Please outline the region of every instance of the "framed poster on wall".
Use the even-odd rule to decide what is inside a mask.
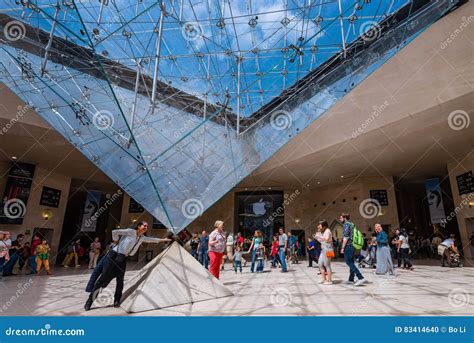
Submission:
[[[144,212],[144,208],[137,202],[132,198],[130,198],[129,209],[128,213],[142,213]]]
[[[40,205],[57,208],[59,207],[61,192],[61,190],[59,190],[52,188],[44,186],[42,190],[42,192],[40,200]]]
[[[25,214],[35,169],[35,165],[23,163],[14,163],[11,167],[8,175],[3,197],[0,205],[0,224],[11,224],[22,225]]]
[[[370,190],[370,198],[375,200],[379,202],[381,206],[389,206],[387,190]]]
[[[472,171],[469,171],[456,177],[459,193],[459,195],[463,195],[473,193],[474,191],[474,181],[472,173]]]

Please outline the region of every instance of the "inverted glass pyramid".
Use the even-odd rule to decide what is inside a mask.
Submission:
[[[0,79],[131,196],[176,234],[231,189],[417,35],[459,3],[455,1],[293,0],[183,0],[17,1],[0,0]]]

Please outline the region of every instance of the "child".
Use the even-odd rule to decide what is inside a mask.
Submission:
[[[279,249],[278,236],[274,236],[273,238],[273,242],[271,248],[271,253],[272,261],[271,268],[275,268],[277,267],[277,263],[280,263],[278,252]]]
[[[266,257],[265,252],[265,248],[263,244],[263,242],[260,242],[257,253],[257,263],[258,261],[257,268],[257,273],[259,272],[263,272],[264,264],[264,260]]]
[[[233,256],[234,264],[234,268],[236,274],[237,272],[237,268],[240,268],[240,273],[242,273],[242,248],[240,245],[236,245],[236,250]]]
[[[37,263],[36,275],[40,276],[40,273],[42,265],[43,265],[47,273],[47,275],[53,275],[50,271],[49,264],[49,254],[50,248],[48,244],[47,240],[43,239],[41,244],[36,247],[36,265]]]

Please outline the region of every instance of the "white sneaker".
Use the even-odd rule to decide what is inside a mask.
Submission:
[[[334,283],[331,281],[326,281],[322,284],[327,285],[331,285]]]
[[[323,280],[321,280],[317,282],[319,283],[317,284],[323,284],[327,281]]]
[[[357,281],[354,285],[356,286],[360,286],[368,282],[367,281],[366,279],[361,279]]]

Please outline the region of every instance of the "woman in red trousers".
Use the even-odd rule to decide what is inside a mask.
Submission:
[[[226,245],[226,239],[223,232],[223,221],[219,220],[214,223],[214,229],[209,236],[209,247],[208,252],[210,260],[210,266],[209,270],[212,275],[219,279],[220,268],[224,253]]]

